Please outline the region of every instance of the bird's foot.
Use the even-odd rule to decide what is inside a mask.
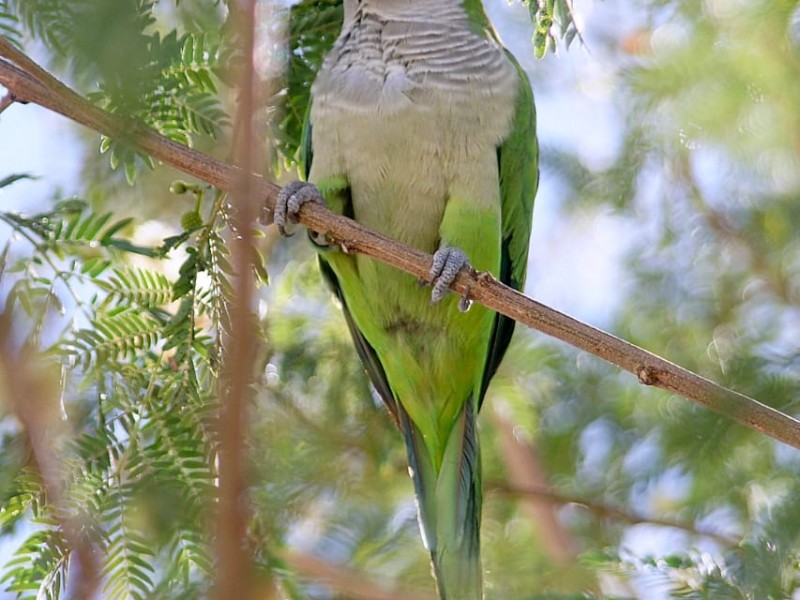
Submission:
[[[434,253],[432,265],[429,275],[433,289],[431,295],[431,302],[436,303],[443,299],[447,294],[450,286],[463,268],[472,268],[464,252],[457,248],[444,246]],[[462,297],[458,307],[462,312],[466,312],[471,304],[467,291]]]
[[[264,205],[259,220],[263,224],[273,223],[277,225],[280,232],[284,237],[291,237],[292,233],[287,232],[287,225],[297,223],[300,209],[306,202],[316,202],[324,205],[324,201],[317,187],[309,183],[298,181],[292,181],[282,187],[278,194],[273,212]],[[311,230],[310,235],[313,242],[319,245],[328,245],[324,235]]]

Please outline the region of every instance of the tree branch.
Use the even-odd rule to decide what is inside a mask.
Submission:
[[[499,483],[495,487],[501,491],[523,489],[532,489],[550,492],[545,472],[535,447],[522,442],[515,437],[512,425],[495,411],[491,416],[498,433],[498,444],[507,474],[508,484],[501,488]],[[577,545],[569,532],[559,520],[554,503],[547,495],[520,495],[523,505],[539,535],[543,545],[547,550],[549,555],[556,563],[567,564],[575,561],[577,557]]]
[[[15,102],[15,97],[10,93],[8,93],[0,99],[0,114]]]
[[[716,531],[700,528],[689,522],[666,518],[654,517],[649,517],[597,502],[583,497],[559,493],[542,486],[518,486],[502,482],[490,482],[486,486],[487,492],[494,492],[519,498],[535,498],[541,501],[562,506],[572,504],[583,507],[600,518],[614,519],[632,525],[646,524],[677,529],[699,536],[710,538],[728,548],[735,548],[739,546],[741,540]]]
[[[642,384],[659,387],[726,416],[749,428],[800,449],[800,421],[740,393],[730,390],[627,342],[530,299],[495,280],[490,274],[462,271],[451,286],[452,290],[531,327],[590,353],[636,375]],[[241,180],[240,169],[176,143],[139,124],[111,114],[92,105],[43,70],[0,37],[0,82],[18,101],[37,104],[110,137],[120,138],[133,147],[164,163],[226,191],[233,191]],[[332,242],[351,252],[362,253],[427,281],[432,258],[427,254],[362,227],[355,222],[314,203],[306,203],[300,211],[299,223],[327,235]],[[255,197],[262,198],[269,209],[273,207],[279,187],[254,174],[251,188]]]

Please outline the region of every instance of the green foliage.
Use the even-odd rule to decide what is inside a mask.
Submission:
[[[169,256],[163,247],[147,249],[156,262],[150,267],[127,267],[124,258],[145,250],[118,237],[131,219],[112,221],[111,215],[92,212],[83,201],[59,202],[53,210],[31,216],[0,212],[0,219],[29,244],[30,255],[6,260],[4,271],[9,279],[4,312],[29,325],[30,344],[52,325],[49,306],[81,308],[83,327],[66,329],[46,353],[66,366],[67,378],[79,384],[64,391],[69,399],[66,410],[80,427],[64,456],[67,465],[65,503],[57,519],[36,481],[27,470],[19,472],[0,509],[0,526],[8,532],[33,512],[36,529],[19,548],[13,559],[4,567],[3,580],[9,591],[58,598],[63,594],[68,577],[71,548],[65,543],[62,529],[64,516],[82,524],[103,557],[104,598],[148,598],[158,589],[164,598],[212,572],[205,525],[214,497],[215,446],[211,423],[217,404],[213,394],[216,368],[208,359],[218,353],[221,318],[215,313],[226,302],[208,303],[213,287],[198,281],[198,268],[185,269],[180,291],[155,267]],[[214,215],[193,235],[168,243],[172,252],[187,251],[186,265],[200,256],[204,269],[216,280],[229,275],[213,272],[223,263]],[[213,319],[198,323],[199,304]],[[176,309],[172,303],[175,297],[182,298]]]
[[[27,30],[38,39],[45,41],[51,48],[64,50],[63,40],[67,35],[68,22],[63,17],[66,6],[59,0],[33,0],[29,1],[11,0],[3,0],[3,12],[7,21],[22,22]],[[12,32],[12,39],[18,39],[22,36],[16,27]]]
[[[114,269],[113,274],[106,280],[98,280],[98,286],[106,292],[106,297],[105,301],[107,306],[133,306],[145,309],[166,305],[170,301],[172,294],[172,285],[164,274],[152,270],[140,268]],[[100,274],[94,269],[90,274],[95,277]]]
[[[326,53],[332,46],[338,36],[343,21],[343,9],[342,0],[301,0],[290,8],[288,39],[289,43],[288,63],[286,67],[286,92],[282,97],[282,111],[284,116],[277,133],[276,144],[287,165],[296,165],[303,126],[310,97],[310,88]]]
[[[561,38],[566,48],[570,46],[576,37],[581,38],[580,33],[574,19],[572,0],[523,0],[523,4],[528,6],[531,19],[534,25],[533,45],[537,58],[543,58],[548,51],[554,52],[558,46],[557,38]]]
[[[135,489],[134,484],[117,482],[117,484],[107,497],[109,509],[104,513],[106,534],[108,538],[107,555],[103,569],[104,585],[104,594],[110,597],[140,599],[151,597],[153,567],[151,563],[154,553],[145,537],[139,533],[132,513],[136,506],[133,502]]]
[[[16,45],[21,47],[21,34],[19,30],[19,20],[15,12],[10,4],[11,0],[0,0],[0,35],[6,38]]]
[[[162,39],[157,31],[147,38],[143,52],[149,60],[137,68],[135,82],[130,80],[105,82],[99,91],[89,95],[93,101],[110,112],[124,115],[148,125],[166,137],[185,145],[192,146],[193,134],[202,134],[214,138],[229,121],[220,104],[214,70],[218,67],[219,45],[203,34],[186,34],[179,38],[177,30],[173,30]],[[112,169],[122,164],[129,182],[134,183],[136,157],[153,167],[149,158],[132,150],[122,142],[104,137],[101,143],[101,152],[109,152]]]
[[[695,600],[726,598],[755,598],[773,600],[793,597],[798,587],[796,546],[800,531],[800,525],[795,502],[797,486],[793,485],[790,490],[774,507],[775,513],[764,522],[765,530],[758,538],[743,543],[738,547],[714,557],[693,553],[655,558],[651,557],[640,560],[637,566],[644,566],[660,573],[672,585],[673,597]]]
[[[28,536],[16,552],[14,557],[6,566],[6,574],[0,579],[0,583],[8,582],[7,591],[18,593],[16,597],[25,599],[44,598],[48,600],[60,597],[66,589],[68,565],[69,547],[58,528],[55,527],[56,523],[48,519],[38,519],[33,522],[44,527]]]
[[[219,36],[202,32],[182,33],[174,28],[164,35],[158,28],[155,14],[156,4],[153,0],[123,0],[116,2],[101,0],[81,0],[73,3],[60,0],[3,0],[0,10],[0,31],[4,21],[13,23],[19,17],[33,37],[44,42],[53,53],[56,63],[66,63],[77,82],[87,87],[88,96],[93,102],[111,112],[145,124],[163,135],[180,143],[191,146],[197,134],[213,138],[229,123],[218,94],[221,46],[224,40]],[[101,151],[108,152],[112,169],[122,166],[129,184],[135,180],[138,163],[153,168],[150,157],[135,151],[121,139],[102,138]]]

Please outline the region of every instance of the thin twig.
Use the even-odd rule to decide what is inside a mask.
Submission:
[[[712,530],[698,527],[688,522],[659,517],[650,517],[600,503],[583,497],[555,492],[546,487],[524,486],[516,486],[501,482],[487,482],[486,490],[517,497],[534,497],[546,502],[559,505],[573,504],[585,508],[599,517],[612,519],[633,525],[646,524],[683,530],[694,535],[710,538],[729,548],[737,548],[741,540]]]
[[[539,303],[499,283],[490,274],[462,271],[450,289],[460,294],[469,293],[470,299],[540,331],[594,355],[636,375],[640,383],[658,387],[682,396],[732,419],[745,426],[800,449],[800,421],[742,394],[725,388],[636,346]],[[0,83],[12,92],[19,101],[31,102],[52,110],[107,136],[121,138],[134,147],[173,167],[227,191],[237,190],[241,170],[167,139],[140,124],[130,122],[93,106],[46,73],[44,82],[9,62],[0,60]],[[337,245],[345,244],[351,251],[367,255],[427,281],[432,259],[429,255],[362,227],[355,222],[314,203],[306,203],[300,211],[299,223],[326,235]],[[252,186],[253,196],[261,198],[269,208],[273,208],[279,187],[261,178],[254,176]],[[0,57],[8,57],[6,46],[11,46],[0,37]]]
[[[498,444],[509,482],[508,487],[515,489],[548,489],[545,470],[542,468],[536,448],[520,441],[515,437],[512,426],[495,411],[491,414],[493,422],[498,432]],[[525,498],[524,506],[530,517],[549,556],[559,563],[567,564],[576,560],[577,546],[570,533],[560,522],[552,504],[548,502],[542,502],[536,497],[529,496]]]

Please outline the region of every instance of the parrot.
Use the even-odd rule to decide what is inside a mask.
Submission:
[[[480,449],[475,421],[489,384],[508,347],[515,321],[447,292],[458,273],[465,267],[487,272],[519,291],[525,283],[533,207],[539,176],[534,96],[527,76],[491,26],[481,0],[344,0],[342,29],[313,82],[300,151],[301,179],[283,186],[270,218],[285,233],[305,202],[317,202],[372,229],[433,255],[429,282],[433,291],[426,290],[415,277],[326,241],[323,234],[312,234],[320,269],[338,299],[362,366],[403,436],[413,486],[422,541],[429,554],[434,582],[440,600],[481,600],[483,593],[480,541],[482,495]]]

